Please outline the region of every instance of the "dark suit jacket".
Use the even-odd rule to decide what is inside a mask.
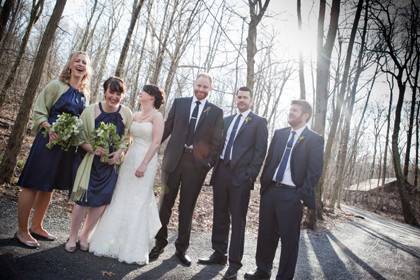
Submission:
[[[266,154],[268,137],[267,123],[266,119],[250,112],[238,132],[232,148],[232,156],[230,165],[234,174],[232,184],[239,186],[245,186],[253,189],[255,180],[258,175],[264,160]],[[224,130],[222,146],[220,150],[223,153],[223,148],[229,127],[235,116],[235,114],[224,118]],[[212,177],[211,184],[214,184],[215,178],[217,175],[218,164],[221,160],[219,155]]]
[[[193,140],[193,154],[197,164],[203,168],[208,170],[213,166],[218,155],[223,131],[223,111],[215,105],[207,101],[198,121]],[[180,98],[175,99],[168,115],[165,125],[162,142],[171,135],[164,153],[163,164],[162,169],[167,172],[171,172],[175,170],[184,151],[185,142],[187,138],[192,97]]]
[[[322,174],[324,142],[323,137],[306,127],[302,133],[295,145],[291,154],[291,173],[293,182],[295,183],[300,197],[308,208],[315,208],[315,194],[314,189],[318,182]],[[270,145],[269,151],[266,160],[261,177],[261,195],[269,187],[273,184],[273,177],[282,157],[289,135],[291,127],[276,130]]]

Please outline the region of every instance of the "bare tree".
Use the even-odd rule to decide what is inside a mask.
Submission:
[[[7,93],[13,82],[15,78],[17,70],[23,57],[28,43],[32,28],[37,21],[42,12],[44,4],[44,0],[32,0],[32,6],[28,23],[23,37],[19,47],[18,53],[9,73],[8,74],[2,89],[0,92],[0,108],[2,107],[6,99]]]
[[[29,120],[30,111],[41,77],[48,52],[54,37],[55,32],[67,1],[65,0],[56,2],[52,13],[41,41],[41,45],[35,58],[34,64],[19,111],[5,150],[4,156],[0,165],[0,183],[9,182],[16,164],[17,156],[20,150],[27,124]]]
[[[381,69],[385,72],[391,75],[396,82],[398,89],[398,97],[395,114],[391,144],[393,164],[397,180],[398,190],[400,195],[402,206],[404,219],[407,224],[418,225],[418,221],[414,215],[410,200],[408,191],[409,185],[404,175],[401,165],[401,160],[399,148],[399,139],[401,116],[407,81],[407,71],[414,54],[417,35],[419,16],[418,9],[414,1],[412,0],[409,5],[402,7],[397,7],[393,1],[375,1],[375,5],[372,10],[371,15],[375,22],[378,28],[378,39],[384,43],[384,52],[396,68],[395,72],[386,69],[386,65]],[[397,17],[402,22],[395,21]]]
[[[302,99],[306,99],[305,79],[304,74],[304,65],[302,52],[300,49],[299,54],[299,74],[300,94],[300,98]],[[297,8],[298,26],[300,32],[302,29],[302,25],[301,6],[301,0],[297,0]]]
[[[368,0],[366,0],[365,7],[365,12],[364,23],[359,53],[357,59],[357,64],[356,71],[348,104],[344,113],[344,126],[342,132],[337,159],[337,164],[336,168],[337,176],[333,188],[332,198],[329,206],[334,207],[340,192],[343,187],[344,170],[347,154],[351,120],[358,83],[361,74],[363,70],[362,64],[363,54],[365,51],[365,46],[367,29],[368,15]],[[358,2],[349,42],[342,82],[340,92],[345,92],[344,88],[347,84],[349,66],[355,37],[363,6],[364,0],[359,0]]]
[[[134,0],[133,3],[133,8],[131,17],[130,22],[125,40],[122,48],[115,73],[116,76],[120,76],[122,75],[124,66],[131,40],[132,35],[142,7],[144,0]]]
[[[3,38],[3,37],[9,18],[11,15],[12,10],[15,3],[15,0],[6,0],[2,6],[1,8],[0,17],[0,42]]]
[[[316,86],[316,95],[314,99],[315,101],[314,123],[313,127],[315,131],[324,137],[328,99],[328,89],[330,70],[331,56],[337,32],[340,9],[340,0],[333,0],[331,5],[330,20],[327,36],[324,45],[324,25],[326,6],[326,0],[320,0],[319,14],[318,19],[317,51]],[[322,219],[322,212],[323,206],[321,198],[322,198],[322,185],[318,184],[316,190],[316,209],[314,214],[311,210],[309,214],[308,223],[311,228],[315,228],[317,218]]]
[[[268,6],[270,0],[248,0],[250,19],[248,30],[247,45],[247,87],[254,91],[255,76],[254,78],[255,73],[254,69],[255,61],[255,56],[257,52],[257,45],[256,47],[257,39],[257,27],[265,13]]]
[[[96,73],[96,80],[93,89],[91,98],[91,102],[95,102],[98,96],[99,91],[99,87],[106,69],[106,62],[110,52],[110,49],[114,34],[118,27],[120,20],[121,20],[122,8],[121,2],[116,3],[112,2],[111,13],[108,18],[107,29],[106,33],[108,36],[105,45],[104,49],[99,52],[98,55],[100,59],[99,62],[99,66]]]

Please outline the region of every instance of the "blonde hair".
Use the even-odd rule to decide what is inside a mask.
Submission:
[[[91,68],[89,55],[86,52],[82,51],[75,51],[70,54],[70,55],[68,59],[59,76],[59,80],[68,84],[70,82],[71,74],[70,66],[74,58],[79,55],[83,55],[85,56],[87,60],[86,69],[86,73],[84,77],[82,78],[81,83],[79,90],[82,91],[88,101],[90,98],[90,81],[92,70]]]

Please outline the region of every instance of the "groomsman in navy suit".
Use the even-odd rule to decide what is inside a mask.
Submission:
[[[214,210],[213,219],[212,242],[213,254],[207,258],[199,259],[200,264],[226,264],[230,224],[232,227],[229,249],[229,267],[222,279],[236,279],[237,272],[240,268],[244,249],[246,218],[250,196],[250,192],[263,163],[266,154],[268,133],[267,120],[251,112],[252,96],[251,89],[242,86],[236,93],[235,99],[238,112],[224,119],[224,143],[223,148],[214,170],[211,182],[213,186]]]
[[[253,273],[245,273],[245,279],[270,279],[273,262],[279,239],[281,239],[281,251],[279,268],[276,279],[293,279],[298,255],[299,239],[303,205],[315,209],[315,198],[314,189],[322,173],[324,144],[323,137],[309,129],[306,124],[312,115],[312,109],[309,103],[303,100],[292,101],[288,117],[288,122],[291,127],[277,130],[272,139],[261,177],[261,198],[256,258],[257,270]]]

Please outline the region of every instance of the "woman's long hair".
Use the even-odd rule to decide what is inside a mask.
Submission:
[[[70,66],[74,58],[78,55],[83,55],[85,56],[87,60],[86,69],[86,73],[83,78],[82,77],[81,84],[79,90],[82,91],[88,101],[90,98],[90,80],[92,71],[90,61],[89,55],[86,52],[82,51],[76,51],[71,53],[68,59],[59,76],[59,80],[68,84],[70,81],[71,73]]]

